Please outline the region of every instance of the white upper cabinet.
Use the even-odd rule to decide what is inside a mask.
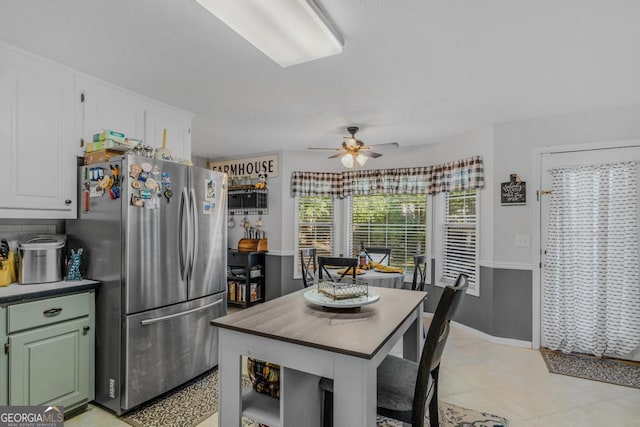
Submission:
[[[0,218],[74,218],[76,214],[76,160],[73,155],[74,115],[74,76],[70,71],[49,62],[15,52],[0,45]]]
[[[191,138],[190,137],[191,115],[185,112],[147,98],[88,77],[79,76],[77,80],[77,97],[82,100],[78,113],[81,118],[80,138],[76,147],[77,154],[82,155],[86,143],[91,142],[93,134],[102,129],[106,129],[124,133],[126,137],[142,140],[144,144],[156,148],[162,147],[164,129],[167,129],[167,149],[171,150],[174,157],[181,159],[190,159]]]
[[[0,42],[0,218],[22,218],[67,219],[77,217],[77,156],[82,158],[86,145],[101,128],[125,133],[126,137],[138,139],[155,148],[161,147],[163,130],[167,128],[167,147],[177,159],[191,159],[191,114],[80,73]]]
[[[145,140],[145,113],[146,103],[141,99],[118,89],[87,77],[81,76],[77,80],[77,96],[80,103],[79,113],[80,117],[81,137],[76,146],[76,154],[82,156],[87,143],[91,142],[93,135],[102,129],[106,129],[124,133],[127,137],[141,140]]]
[[[147,110],[145,119],[146,125],[146,139],[145,144],[151,145],[154,149],[162,147],[164,129],[167,129],[166,148],[172,152],[172,158],[181,160],[186,159],[191,160],[191,118],[188,114],[179,112],[164,108],[153,106]]]

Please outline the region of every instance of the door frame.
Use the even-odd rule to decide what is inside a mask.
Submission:
[[[541,305],[542,301],[541,294],[542,289],[541,282],[541,223],[542,219],[540,198],[536,196],[536,202],[533,208],[532,225],[532,252],[531,250],[532,261],[532,349],[539,349],[541,340]],[[624,140],[616,140],[587,143],[568,144],[555,146],[551,145],[538,147],[534,150],[533,163],[533,174],[534,190],[541,191],[543,171],[541,170],[542,166],[542,156],[546,154],[553,154],[610,149],[623,148],[635,146],[640,146],[640,139],[626,139]]]

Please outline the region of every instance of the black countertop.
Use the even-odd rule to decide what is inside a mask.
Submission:
[[[99,286],[99,282],[87,279],[76,281],[63,281],[39,284],[21,285],[17,283],[13,283],[8,286],[0,287],[0,305],[12,304],[13,303],[58,296],[92,290]]]

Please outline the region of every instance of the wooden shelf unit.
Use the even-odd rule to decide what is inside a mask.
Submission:
[[[264,302],[265,298],[265,252],[257,252],[241,251],[229,249],[227,259],[227,300],[229,305],[239,306],[245,308],[258,303]]]

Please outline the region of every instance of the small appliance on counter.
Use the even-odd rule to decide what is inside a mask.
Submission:
[[[54,282],[62,280],[62,252],[66,242],[66,237],[63,235],[36,235],[18,242],[18,282],[21,284],[32,284]]]

